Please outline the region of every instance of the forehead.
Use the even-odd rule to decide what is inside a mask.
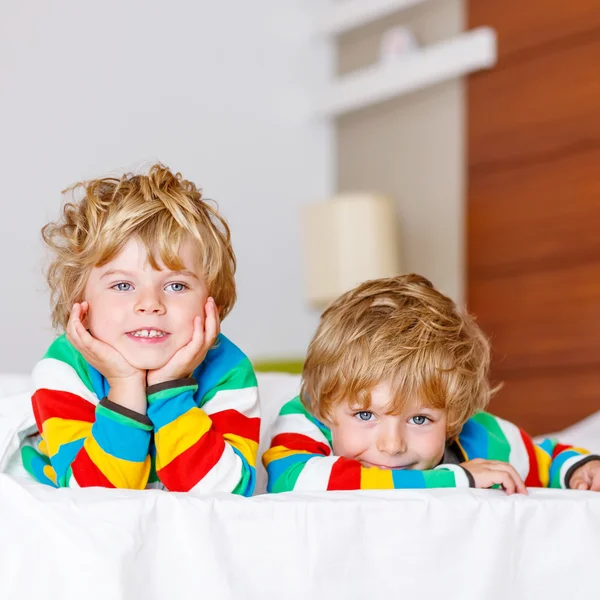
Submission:
[[[417,394],[409,393],[405,394],[391,383],[386,381],[378,384],[372,389],[369,400],[369,408],[390,414],[400,414],[431,407]]]
[[[100,267],[104,271],[112,269],[139,270],[152,270],[152,268],[149,256],[153,249],[147,247],[141,239],[137,238],[133,238],[127,242],[119,254],[110,261]],[[198,271],[199,265],[199,254],[196,247],[189,239],[184,239],[176,252],[179,259],[183,264],[183,268],[194,272]],[[159,268],[162,270],[170,270],[164,263],[159,253],[154,249],[154,255]]]

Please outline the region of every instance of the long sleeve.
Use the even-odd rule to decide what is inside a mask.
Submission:
[[[33,377],[35,391],[32,397],[32,405],[41,440],[37,451],[30,447],[23,448],[22,455],[24,466],[38,481],[58,487],[87,487],[92,486],[141,489],[146,487],[150,470],[149,448],[152,426],[148,418],[113,403],[105,397],[100,402],[91,382],[89,365],[68,341],[64,335],[53,343],[44,357],[34,368]]]
[[[156,454],[156,470],[159,478],[168,490],[201,493],[224,491],[249,496],[255,488],[255,471],[260,425],[257,382],[250,362],[236,346],[223,336],[219,336],[218,342],[191,378],[158,384],[148,388],[148,415],[154,425]]]
[[[424,471],[395,469],[389,470],[362,466],[360,462],[333,455],[330,430],[306,411],[298,396],[283,407],[274,426],[270,448],[263,454],[263,462],[268,474],[268,492],[381,489],[459,487],[469,487],[471,481],[466,471],[457,465],[443,464],[432,470]]]
[[[568,488],[570,479],[574,471],[588,461],[600,459],[600,457],[591,454],[585,449],[560,444],[554,440],[548,439],[539,444],[535,443],[527,433],[514,424],[490,414],[482,412],[475,415],[465,425],[459,437],[459,444],[468,460],[478,458],[508,462],[513,465],[527,486],[534,487]]]

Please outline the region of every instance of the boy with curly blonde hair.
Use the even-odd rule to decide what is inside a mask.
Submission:
[[[284,405],[275,424],[270,445],[263,457],[270,492],[406,488],[463,487],[489,488],[500,485],[508,493],[526,493],[526,486],[534,486],[600,490],[600,457],[548,440],[539,445],[515,425],[484,412],[491,395],[488,377],[490,358],[489,343],[471,316],[461,311],[422,276],[410,275],[369,281],[343,295],[325,311],[307,353],[300,396]]]
[[[23,447],[23,465],[38,481],[57,487],[157,488],[202,493],[221,491],[252,495],[259,433],[259,416],[256,378],[248,358],[220,332],[220,321],[230,312],[237,298],[234,277],[236,263],[227,223],[195,185],[158,163],[145,175],[127,174],[120,178],[104,178],[81,183],[68,190],[82,197],[64,205],[61,220],[45,225],[41,235],[55,255],[47,273],[52,296],[54,326],[64,330],[34,369],[33,408],[40,438],[38,448]]]

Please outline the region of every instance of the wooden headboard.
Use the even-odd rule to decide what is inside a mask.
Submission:
[[[557,431],[600,409],[600,2],[596,0],[468,0],[469,28],[487,24],[497,29],[499,40],[499,63],[495,69],[471,77],[468,84],[468,123],[467,298],[469,307],[493,342],[493,380],[505,382],[490,409],[535,434]]]

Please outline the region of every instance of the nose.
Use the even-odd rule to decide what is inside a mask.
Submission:
[[[381,452],[390,456],[394,456],[406,452],[406,442],[401,427],[394,425],[389,427],[382,431],[377,441],[377,449]]]
[[[163,315],[166,311],[165,307],[159,295],[154,291],[144,291],[138,295],[134,309],[137,314],[158,315]]]

